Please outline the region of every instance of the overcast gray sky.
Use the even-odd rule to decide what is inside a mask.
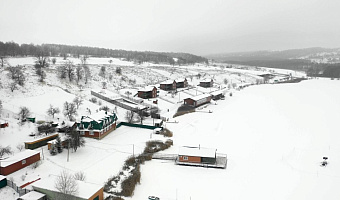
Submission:
[[[176,52],[186,52],[201,55],[240,51],[265,50],[278,50],[311,47],[340,47],[340,0],[204,0],[78,0],[0,0],[0,41],[13,41],[19,43],[51,43],[100,47],[116,49]]]

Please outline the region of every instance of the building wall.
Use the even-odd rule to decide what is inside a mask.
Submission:
[[[116,129],[116,122],[112,124],[111,128],[104,132],[103,133],[103,134],[97,130],[93,130],[93,135],[90,134],[90,131],[84,131],[84,134],[80,134],[81,136],[86,137],[99,139],[100,137],[100,139],[106,136],[107,135],[112,131]],[[80,132],[82,132],[81,130]]]
[[[19,170],[36,162],[40,160],[40,153],[38,153],[25,159],[19,161],[13,164],[6,167],[1,167],[1,174],[3,175],[7,175]]]
[[[186,105],[190,105],[195,106],[194,102],[195,104],[195,101],[193,99],[189,98],[188,99],[184,99],[184,104]]]
[[[103,200],[104,199],[103,194],[104,190],[103,192],[103,188],[100,189],[100,190],[96,192],[93,196],[92,196],[87,200],[94,200],[98,195],[99,199],[97,200]]]
[[[201,157],[188,156],[180,155],[179,155],[179,161],[182,162],[198,163],[201,163]]]

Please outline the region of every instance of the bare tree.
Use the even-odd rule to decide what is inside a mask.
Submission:
[[[58,199],[65,200],[75,198],[71,196],[73,196],[77,194],[78,192],[78,186],[76,181],[73,176],[66,171],[64,169],[57,178],[55,182],[55,188],[62,194],[57,194],[57,197],[54,199]]]
[[[66,79],[67,77],[67,73],[66,66],[61,66],[57,68],[58,77],[61,79]]]
[[[56,60],[57,62],[56,58],[52,58],[52,60],[51,60],[53,64],[56,64]]]
[[[60,112],[59,108],[55,107],[54,108],[51,104],[50,107],[47,111],[47,114],[53,117],[54,119],[54,115],[60,113]]]
[[[72,82],[74,78],[75,74],[74,73],[74,67],[73,62],[68,60],[65,64],[65,68],[67,76],[68,77],[70,82]]]
[[[84,56],[80,56],[81,65],[84,66],[88,63],[87,62],[88,56],[86,55],[82,55]]]
[[[36,55],[35,60],[35,67],[38,68],[44,68],[49,66],[48,60],[49,62],[49,56],[48,58],[47,53],[43,52],[40,52]]]
[[[99,76],[102,76],[104,79],[106,75],[106,67],[104,66],[103,65],[100,69]]]
[[[142,110],[138,110],[137,115],[138,122],[139,120],[142,125],[145,118],[144,113]]]
[[[67,136],[67,140],[68,146],[69,146],[76,152],[79,147],[83,147],[85,146],[85,142],[84,138],[80,136],[80,133],[73,128],[69,134]]]
[[[21,152],[25,147],[22,143],[18,143],[20,144],[17,144],[16,148]]]
[[[70,121],[73,121],[74,119],[74,115],[77,115],[77,111],[76,106],[74,103],[70,103],[66,101],[64,104],[64,108],[63,113],[66,117],[68,117]]]
[[[126,111],[125,118],[126,119],[128,123],[132,123],[135,115],[136,114],[132,111]]]
[[[19,115],[19,119],[20,117],[21,121],[25,121],[27,117],[29,117],[31,114],[30,110],[26,107],[20,107]]]
[[[99,108],[99,110],[103,110],[107,112],[109,112],[110,108],[107,106],[103,106]]]
[[[3,148],[0,144],[0,158],[1,158],[6,154],[11,154],[14,152],[12,151],[10,146],[4,147]]]
[[[91,78],[91,72],[88,66],[86,64],[84,67],[83,65],[84,71],[84,78],[85,84],[87,84]]]
[[[9,87],[11,91],[12,92],[17,89],[18,89],[17,84],[16,82],[11,82],[13,83],[9,84]]]
[[[102,82],[102,88],[105,89],[107,88],[107,83],[106,82]]]
[[[80,172],[76,172],[74,175],[74,179],[77,180],[81,181],[85,181],[86,177],[85,173],[82,171],[78,171]]]
[[[10,72],[9,75],[11,79],[21,86],[23,86],[26,79],[26,78],[23,72],[22,73],[22,68],[21,66],[17,66],[15,67],[9,67],[7,68],[9,71]]]
[[[76,68],[76,74],[75,72],[77,80],[77,85],[82,78],[83,78],[84,72],[82,66],[78,65]]]
[[[0,56],[0,64],[2,68],[3,68],[6,63],[7,65],[7,58],[4,56]]]
[[[79,106],[83,104],[83,99],[80,97],[78,96],[73,99],[73,102],[77,107],[78,110]]]

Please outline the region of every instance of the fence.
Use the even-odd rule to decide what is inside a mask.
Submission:
[[[18,193],[19,193],[19,196],[25,195],[26,194],[32,191],[33,190],[25,189],[21,188],[16,185],[13,181],[9,180],[7,180],[7,186],[11,187],[12,188]]]

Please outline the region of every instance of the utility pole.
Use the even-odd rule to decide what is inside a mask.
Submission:
[[[133,157],[134,155],[134,143],[133,145]]]
[[[41,148],[42,150],[42,155],[44,161],[44,155],[43,148]]]
[[[70,144],[70,140],[68,140],[68,151],[67,158],[67,162],[69,162],[69,152]]]

